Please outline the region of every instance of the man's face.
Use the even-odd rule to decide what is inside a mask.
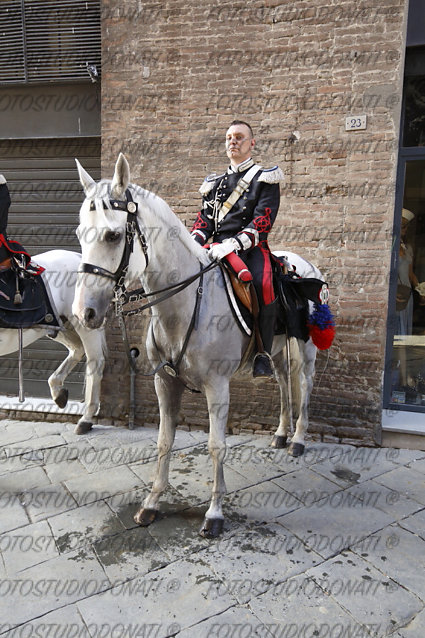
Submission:
[[[248,159],[251,155],[252,150],[255,144],[255,140],[251,136],[249,128],[245,125],[237,124],[239,125],[234,125],[229,128],[226,134],[226,151],[227,155],[230,160],[232,165],[237,165]]]

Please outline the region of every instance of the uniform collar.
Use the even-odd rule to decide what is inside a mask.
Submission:
[[[231,165],[229,166],[227,171],[229,174],[233,173],[242,172],[248,169],[255,164],[252,158],[249,158],[243,162],[235,167]]]

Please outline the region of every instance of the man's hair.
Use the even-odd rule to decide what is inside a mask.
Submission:
[[[229,127],[237,125],[244,125],[249,129],[252,139],[254,136],[252,128],[249,123],[246,122],[241,120],[234,120],[230,123]]]

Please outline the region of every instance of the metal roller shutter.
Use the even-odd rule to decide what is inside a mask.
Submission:
[[[100,179],[100,138],[77,139],[0,140],[0,171],[8,181],[12,202],[9,214],[8,237],[22,243],[31,255],[58,248],[79,250],[79,245],[75,232],[78,222],[78,213],[83,197],[74,158],[78,158],[95,179]],[[52,340],[43,338],[24,349],[24,374],[26,396],[49,397],[48,377],[59,365],[66,355],[66,349]],[[18,393],[17,353],[0,358],[0,394],[14,396]],[[66,381],[72,399],[81,399],[84,379],[84,364],[79,364]]]

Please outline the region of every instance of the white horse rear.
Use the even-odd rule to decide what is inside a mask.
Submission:
[[[82,325],[72,314],[72,305],[74,297],[77,272],[81,259],[81,254],[64,250],[53,250],[34,256],[31,260],[46,269],[43,276],[47,282],[54,307],[64,323],[64,328],[60,330],[46,327],[31,327],[23,330],[23,343],[24,347],[46,336],[51,338],[68,348],[68,355],[48,380],[51,396],[60,408],[65,408],[68,398],[68,390],[64,387],[64,383],[69,374],[86,354],[85,394],[84,411],[75,429],[76,434],[82,434],[90,430],[100,403],[100,387],[105,361],[106,345],[104,329],[90,330]],[[17,351],[19,346],[17,329],[0,329],[0,357]]]

